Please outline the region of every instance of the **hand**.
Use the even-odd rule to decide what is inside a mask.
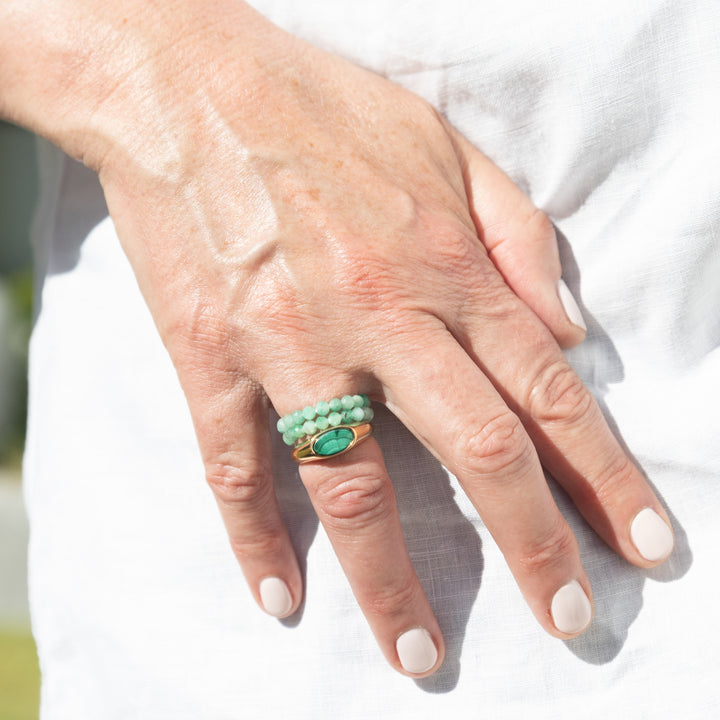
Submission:
[[[268,429],[268,404],[281,415],[342,394],[364,392],[387,405],[459,480],[500,547],[533,613],[548,632],[563,639],[581,633],[591,618],[591,590],[573,534],[552,500],[540,462],[560,481],[591,525],[623,558],[644,568],[664,560],[673,545],[667,517],[657,499],[612,435],[592,397],[568,365],[559,347],[581,341],[584,329],[571,322],[557,294],[560,270],[552,225],[519,190],[422,100],[381,78],[287,36],[240,3],[221,0],[211,6],[183,0],[159,20],[157,9],[138,9],[126,24],[111,18],[121,42],[103,71],[119,79],[85,119],[92,132],[75,148],[100,174],[112,217],[187,396],[206,470],[235,552],[254,595],[273,614],[285,616],[297,609],[303,591],[298,564],[274,499]],[[387,659],[397,670],[416,677],[433,673],[443,660],[442,636],[405,549],[392,488],[377,444],[372,438],[342,457],[301,467],[301,476],[361,607]],[[562,292],[576,322],[577,310]]]

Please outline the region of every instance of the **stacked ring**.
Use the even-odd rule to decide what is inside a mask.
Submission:
[[[329,458],[348,451],[371,434],[372,430],[370,423],[374,416],[368,395],[346,395],[341,398],[334,398],[328,402],[323,401],[286,415],[278,420],[277,427],[287,445],[294,446],[293,458],[300,463]]]

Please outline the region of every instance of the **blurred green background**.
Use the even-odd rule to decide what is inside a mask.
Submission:
[[[27,347],[32,317],[32,255],[29,237],[38,188],[34,137],[16,127],[0,121],[0,720],[25,720],[38,717],[39,675],[35,646],[31,636],[27,600],[27,522],[22,501],[20,470],[25,435],[27,382]]]

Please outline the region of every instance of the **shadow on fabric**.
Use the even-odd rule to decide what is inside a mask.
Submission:
[[[557,503],[577,537],[583,562],[594,591],[594,617],[592,625],[583,635],[565,643],[569,650],[585,662],[598,665],[610,662],[619,654],[627,638],[629,628],[638,616],[642,607],[642,591],[647,578],[666,582],[679,579],[687,572],[692,563],[692,555],[685,531],[667,507],[662,497],[628,447],[605,401],[610,385],[621,382],[625,376],[622,361],[611,339],[583,303],[580,272],[567,239],[556,229],[564,279],[577,301],[588,327],[587,338],[583,344],[567,353],[574,368],[596,399],[609,426],[625,452],[639,468],[669,514],[675,534],[675,550],[670,559],[659,568],[647,570],[634,567],[615,554],[586,523],[568,497],[551,477],[549,482]],[[613,578],[612,586],[608,586],[608,576]]]
[[[447,693],[456,687],[460,674],[460,661],[467,624],[480,588],[483,569],[482,543],[476,529],[459,508],[446,470],[393,415],[388,412],[382,414],[379,438],[390,476],[393,480],[404,534],[412,562],[442,631],[446,648],[445,660],[439,670],[430,677],[414,681],[422,690],[433,693]]]
[[[446,654],[444,664],[432,677],[415,681],[422,690],[434,693],[447,693],[456,686],[460,675],[460,660],[467,623],[480,587],[483,565],[481,540],[472,524],[459,509],[446,471],[393,415],[381,405],[377,409],[374,424],[376,437],[382,449],[388,471],[393,483],[405,539],[413,565],[441,628],[446,643]],[[284,447],[275,453],[276,490],[281,511],[297,555],[304,582],[306,578],[307,558],[318,529],[318,519],[306,493],[302,488],[296,465]],[[296,627],[302,619],[305,601],[294,615],[281,621],[288,627]]]

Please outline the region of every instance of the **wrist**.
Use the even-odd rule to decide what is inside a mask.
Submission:
[[[229,69],[221,66],[223,55],[232,47],[233,88],[253,87],[253,67],[259,67],[258,52],[268,53],[266,35],[281,32],[244,3],[235,0],[210,3],[197,0],[178,0],[159,3],[136,0],[119,4],[100,0],[39,2],[34,0],[9,0],[0,10],[0,115],[51,140],[69,154],[100,172],[107,160],[167,154],[169,139],[176,135],[179,126],[193,121],[186,116],[204,100],[198,94],[204,84],[212,84],[214,74],[221,69],[226,78]]]

